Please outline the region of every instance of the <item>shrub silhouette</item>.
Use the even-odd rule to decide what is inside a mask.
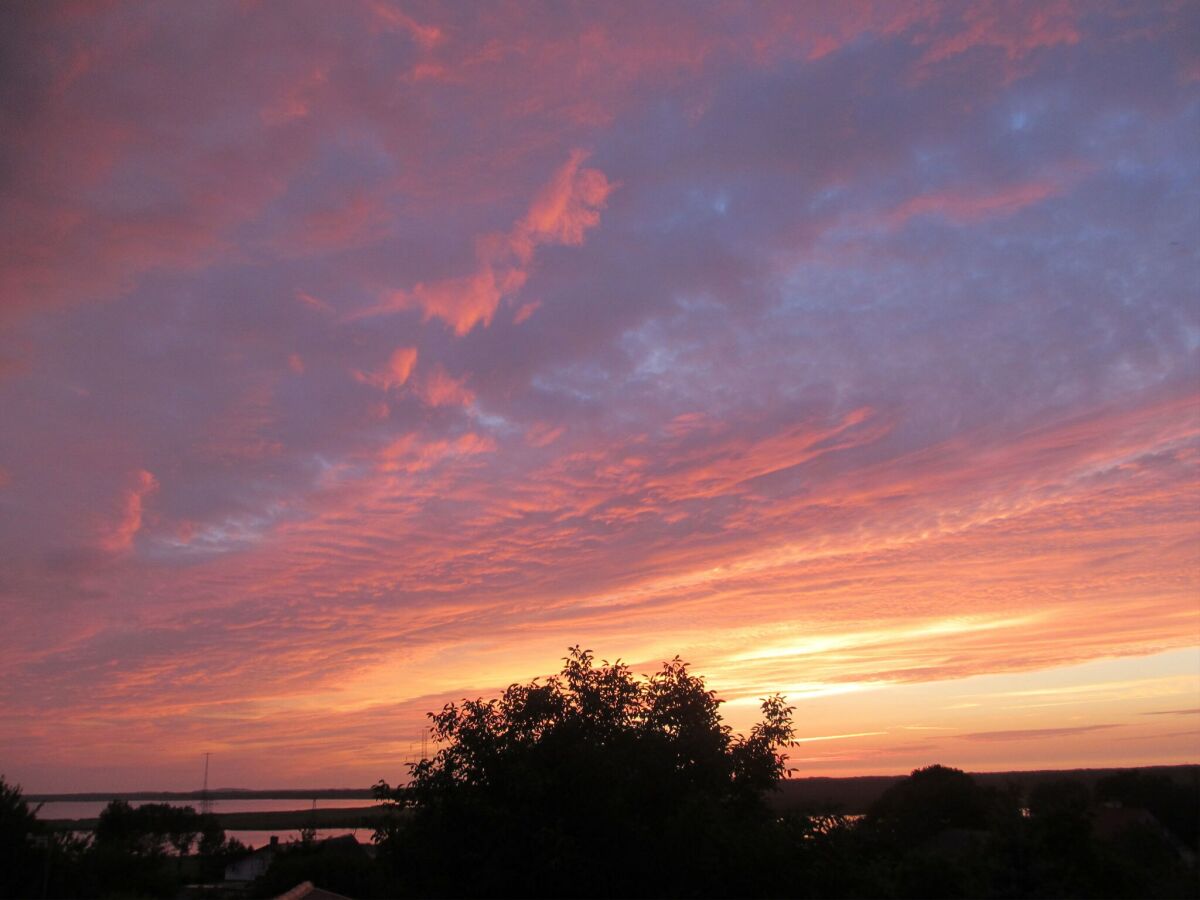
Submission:
[[[644,680],[620,662],[596,664],[592,652],[573,647],[560,674],[545,681],[509,687],[500,698],[451,704],[431,715],[433,736],[443,745],[432,758],[414,764],[408,787],[376,786],[378,796],[410,810],[409,816],[382,830],[378,838],[400,877],[400,887],[421,895],[593,896],[747,894],[770,891],[766,880],[784,873],[774,818],[762,796],[786,774],[781,750],[793,737],[791,710],[778,695],[762,702],[762,720],[745,737],[732,734],[719,715],[719,701],[678,657]]]

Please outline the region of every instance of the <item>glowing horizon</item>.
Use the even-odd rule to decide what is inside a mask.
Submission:
[[[194,788],[205,750],[223,786],[341,786],[400,780],[428,710],[550,673],[573,643],[647,673],[678,653],[721,694],[735,730],[753,722],[758,697],[783,691],[797,707],[796,774],[895,773],[934,762],[981,770],[1200,762],[1200,157],[1200,62],[1196,5],[1082,3],[441,5],[372,3],[27,5],[11,12],[0,55],[9,62],[0,257],[0,605],[12,636],[0,661],[0,772],[30,792]]]

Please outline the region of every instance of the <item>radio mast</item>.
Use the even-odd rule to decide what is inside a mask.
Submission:
[[[211,803],[208,793],[208,777],[210,752],[204,752],[204,772],[200,811],[202,815],[207,815],[211,813]]]

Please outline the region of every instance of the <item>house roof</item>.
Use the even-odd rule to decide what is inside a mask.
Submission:
[[[344,834],[339,836],[329,837],[318,842],[318,846],[320,850],[327,850],[338,849],[342,850],[363,848],[362,845],[353,834]]]
[[[324,890],[315,886],[309,880],[297,885],[283,894],[277,896],[274,900],[349,900],[346,896]]]
[[[1092,829],[1095,836],[1103,840],[1112,840],[1122,831],[1135,826],[1144,826],[1160,829],[1160,823],[1148,810],[1138,807],[1125,807],[1099,806],[1092,810]]]

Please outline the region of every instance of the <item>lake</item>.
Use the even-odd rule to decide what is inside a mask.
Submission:
[[[292,799],[234,799],[209,801],[213,813],[306,811],[313,808],[312,800]],[[80,819],[94,819],[108,805],[108,801],[47,801],[41,803],[37,812],[38,818],[45,820]],[[272,836],[277,836],[280,842],[299,840],[299,831],[294,829],[256,830],[226,829],[226,835],[256,849],[267,844]],[[316,830],[318,839],[352,834],[361,842],[370,842],[374,830],[367,828],[321,828]],[[363,799],[317,799],[316,809],[360,808],[371,805],[374,801]],[[200,800],[174,801],[147,801],[130,801],[130,806],[137,807],[147,804],[167,802],[175,806],[190,806],[199,811]],[[30,803],[31,809],[37,808],[39,803]]]
[[[312,800],[292,799],[234,799],[209,801],[213,813],[295,811],[313,809]],[[109,801],[45,801],[37,815],[42,819],[84,819],[97,818]],[[375,801],[364,799],[317,799],[316,809],[351,808],[369,806]],[[137,807],[150,803],[168,803],[175,806],[191,806],[199,813],[201,804],[199,800],[173,801],[130,801],[131,807]],[[38,807],[38,803],[30,803],[31,808]]]

